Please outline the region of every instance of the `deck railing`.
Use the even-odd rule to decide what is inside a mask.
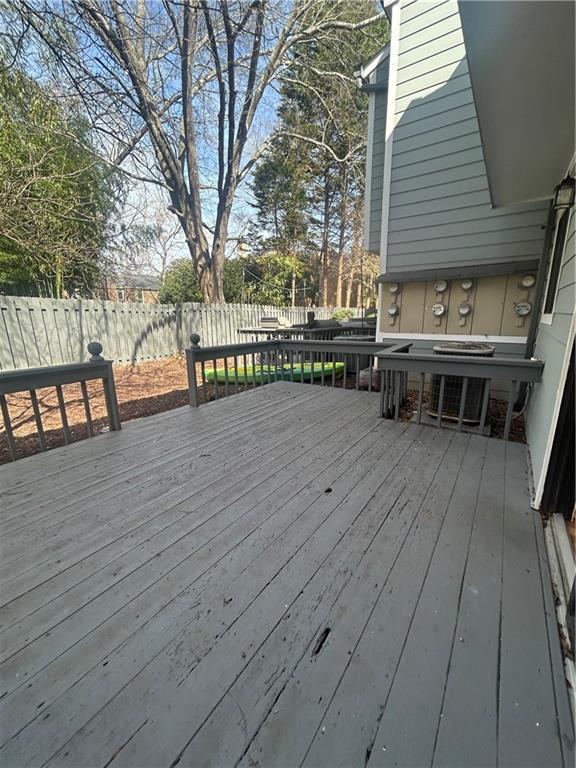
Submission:
[[[416,376],[418,381],[418,392],[415,413],[416,423],[422,423],[425,391],[428,384],[437,386],[432,410],[434,421],[439,428],[445,420],[450,420],[460,432],[468,420],[478,424],[477,431],[482,435],[485,429],[492,382],[503,382],[508,389],[507,407],[504,422],[503,439],[509,438],[515,402],[520,382],[530,384],[541,381],[544,364],[541,360],[509,357],[473,357],[462,355],[418,354],[399,354],[394,350],[384,350],[377,354],[377,367],[381,371],[382,385],[380,395],[380,411],[383,416],[399,419],[400,415],[401,400],[395,393],[405,391],[408,376]],[[474,394],[480,408],[479,419],[467,419],[466,414],[473,385],[476,389]],[[448,403],[448,392],[454,401]],[[480,388],[476,384],[480,379]]]
[[[370,391],[377,388],[375,380],[377,375],[375,364],[378,353],[386,350],[407,351],[411,345],[387,345],[382,343],[354,341],[354,336],[345,341],[290,339],[277,339],[211,347],[201,347],[199,334],[191,334],[191,348],[186,350],[190,404],[195,407],[209,400],[211,395],[215,399],[276,381],[283,380],[299,383],[308,383],[358,389],[364,387]]]
[[[89,362],[35,368],[19,369],[0,373],[0,406],[11,461],[18,459],[18,451],[6,395],[23,392],[29,393],[37,431],[37,436],[40,450],[45,451],[48,447],[37,394],[38,390],[50,387],[55,387],[65,444],[71,443],[71,434],[62,386],[67,384],[76,383],[80,385],[86,421],[86,427],[89,438],[94,435],[94,428],[87,382],[94,380],[101,380],[105,399],[109,429],[118,431],[121,427],[112,363],[102,357],[103,346],[97,342],[90,342],[87,347],[90,357]]]

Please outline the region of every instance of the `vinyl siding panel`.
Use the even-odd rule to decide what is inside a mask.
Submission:
[[[388,272],[482,264],[494,264],[540,257],[548,205],[540,203],[496,210],[491,207],[482,147],[459,16],[457,0],[417,0],[409,4],[401,3],[398,79],[396,97],[386,267]]]
[[[408,137],[425,136],[430,132],[440,129],[459,124],[466,120],[476,120],[476,114],[473,102],[471,101],[466,104],[457,104],[452,108],[448,105],[441,105],[441,111],[435,114],[429,115],[428,119],[424,119],[426,115],[397,127],[395,131],[395,141],[400,142],[405,141]],[[453,99],[458,97],[448,97]]]
[[[508,226],[514,222],[518,227],[527,223],[531,225],[532,216],[531,212],[517,213],[499,213],[499,216],[491,216],[476,205],[470,205],[461,205],[449,211],[443,211],[439,214],[434,212],[429,214],[422,214],[396,218],[393,222],[393,231],[427,229],[441,227],[443,232],[445,226],[454,224],[458,222],[489,222],[492,228],[500,228],[502,224],[499,218],[506,218],[504,223]],[[487,193],[478,193],[482,196]],[[413,206],[418,209],[421,206]],[[403,214],[407,210],[403,208]]]
[[[431,187],[420,187],[415,190],[402,193],[398,192],[395,196],[395,209],[394,218],[401,218],[407,216],[417,216],[422,213],[438,211],[448,212],[459,207],[466,207],[477,204],[489,204],[490,199],[485,180],[482,176],[474,176],[444,185],[438,184]]]
[[[387,91],[376,91],[371,94],[371,117],[373,121],[370,132],[371,136],[371,146],[369,150],[370,164],[368,171],[370,175],[369,193],[365,200],[365,247],[369,250],[379,253],[380,249],[382,218],[383,179],[386,127]],[[387,84],[388,76],[388,62],[386,58],[377,68],[372,78],[375,84]]]
[[[482,173],[485,167],[483,161],[473,163],[467,163],[457,164],[453,167],[431,173],[426,176],[415,174],[406,178],[393,178],[391,195],[393,196],[391,206],[396,205],[395,195],[401,193],[413,190],[435,190],[429,194],[436,196],[438,193],[436,188],[441,185],[449,185],[453,182],[460,181],[465,181],[477,177],[482,179],[483,183],[487,189],[487,182],[485,173]],[[445,210],[450,210],[448,206]]]
[[[452,98],[454,106],[466,103],[465,99],[473,102],[473,96],[469,84],[469,78],[464,74],[456,74],[439,91],[431,89],[424,100],[416,101],[410,96],[395,99],[395,114],[401,116],[403,125],[416,119],[420,119],[428,113],[443,111],[445,108],[443,104],[444,99]]]
[[[408,270],[411,265],[414,270],[453,266],[457,265],[464,267],[486,263],[510,262],[515,260],[523,261],[536,259],[541,255],[533,243],[519,242],[485,245],[476,241],[475,243],[468,241],[465,245],[461,242],[447,247],[444,242],[443,247],[435,250],[413,248],[407,251],[406,246],[397,252],[396,247],[389,251],[389,259],[394,263],[403,263]]]
[[[545,363],[542,382],[534,386],[527,413],[526,426],[535,484],[537,488],[545,472],[545,451],[550,432],[554,428],[553,413],[570,333],[570,327],[575,313],[576,277],[574,267],[576,263],[575,215],[572,215],[569,234],[563,256],[562,269],[552,321],[551,325],[541,322],[537,334],[534,356],[542,359]]]

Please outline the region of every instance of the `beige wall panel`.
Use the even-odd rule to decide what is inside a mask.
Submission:
[[[534,304],[534,288],[530,289],[523,288],[519,286],[523,274],[513,274],[508,277],[506,295],[504,304],[501,331],[502,335],[512,336],[516,335],[525,336],[527,335],[531,319],[531,314],[524,317],[519,317],[514,310],[517,303],[527,301]]]
[[[451,282],[449,307],[446,326],[447,330],[446,332],[450,334],[471,334],[472,322],[476,300],[476,289],[477,281],[474,280],[473,285],[470,291],[463,290],[461,286],[462,280],[455,280]],[[458,312],[458,306],[463,303],[469,303],[472,307],[472,313],[465,318],[465,323],[461,325],[460,322],[461,318]]]
[[[425,283],[404,283],[401,287],[401,299],[400,330],[403,333],[423,333],[423,311],[425,303],[426,287]]]
[[[438,319],[432,313],[432,307],[437,303],[441,303],[448,306],[450,299],[450,286],[443,294],[438,294],[434,289],[435,282],[426,283],[426,294],[424,310],[423,329],[423,333],[446,333],[447,314],[446,313],[440,318],[440,322],[437,324]]]
[[[479,278],[477,283],[475,303],[472,321],[472,327],[470,332],[476,334],[499,335],[506,292],[507,277],[503,276]]]
[[[388,284],[379,284],[378,299],[378,305],[380,313],[379,330],[384,333],[397,333],[399,330],[398,316],[393,324],[390,323],[390,319],[387,310],[392,303],[392,296],[389,292],[388,288]],[[401,308],[401,302],[400,298],[397,298],[397,303]]]

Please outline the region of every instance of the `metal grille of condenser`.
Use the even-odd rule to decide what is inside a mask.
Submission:
[[[468,383],[464,408],[463,421],[469,424],[476,424],[480,422],[485,386],[489,386],[485,379],[469,378]],[[445,381],[442,408],[442,418],[458,421],[463,385],[463,378],[459,376],[446,376]],[[476,357],[490,357],[494,355],[495,347],[485,343],[467,342],[448,342],[433,347],[434,354],[467,356]],[[428,414],[432,416],[437,416],[439,399],[441,376],[433,373],[430,383],[430,394]]]

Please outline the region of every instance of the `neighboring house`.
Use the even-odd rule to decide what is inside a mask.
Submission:
[[[567,520],[574,518],[574,369],[576,254],[574,199],[575,193],[575,6],[573,2],[391,1],[386,4],[391,21],[391,43],[360,72],[370,103],[365,246],[381,255],[378,338],[408,338],[417,346],[431,346],[438,338],[494,340],[498,352],[541,358],[545,364],[542,382],[534,385],[523,400],[533,477],[533,505],[546,513],[562,513]],[[573,581],[574,561],[569,554],[568,583]]]
[[[390,44],[359,72],[369,96],[369,122],[365,232],[365,247],[380,256],[378,338],[393,336],[412,340],[416,346],[430,346],[431,340],[460,338],[496,341],[498,350],[521,355],[534,309],[536,276],[542,252],[549,199],[493,205],[458,4],[456,0],[403,2],[399,0],[387,4],[391,25]]]
[[[123,302],[131,302],[147,304],[152,304],[157,302],[161,281],[158,276],[143,274],[126,274],[105,278],[102,288],[98,292],[98,297],[107,300]]]

